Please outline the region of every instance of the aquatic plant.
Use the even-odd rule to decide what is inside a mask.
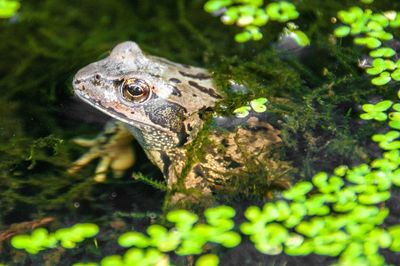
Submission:
[[[361,113],[360,117],[365,120],[369,120],[373,119],[379,121],[385,121],[387,118],[387,114],[384,112],[387,110],[392,106],[392,101],[385,100],[387,101],[382,101],[374,105],[375,104],[364,104],[362,107],[363,111],[367,112],[362,114]]]
[[[400,132],[395,129],[385,134],[376,134],[371,138],[385,151],[382,157],[374,160],[369,164],[362,164],[354,167],[338,166],[331,175],[324,172],[317,173],[310,181],[299,182],[281,194],[283,198],[267,203],[261,208],[257,206],[249,206],[244,214],[247,220],[239,226],[241,234],[248,235],[250,240],[260,252],[272,255],[283,253],[293,256],[306,255],[313,253],[320,255],[339,257],[337,265],[384,265],[384,258],[378,253],[378,249],[388,249],[394,252],[400,252],[400,225],[395,225],[385,228],[380,227],[389,213],[389,209],[381,205],[390,198],[390,190],[392,186],[400,186]],[[165,265],[169,265],[168,253],[173,252],[180,256],[201,255],[207,243],[219,244],[227,248],[233,248],[241,242],[241,236],[235,230],[233,219],[236,211],[227,205],[207,209],[204,213],[206,223],[200,223],[197,215],[185,210],[175,210],[168,213],[166,217],[167,221],[175,225],[169,229],[163,225],[153,224],[148,227],[145,234],[135,231],[123,233],[118,239],[118,245],[128,249],[124,255],[113,255],[103,258],[99,265],[133,265],[139,261],[144,265],[155,265],[161,262]],[[31,236],[21,235],[12,238],[11,243],[14,247],[23,249],[33,254],[46,248],[54,248],[58,240],[66,248],[72,248],[85,238],[94,236],[99,229],[92,224],[74,225],[68,229],[61,229],[50,235],[44,228],[36,229]],[[367,113],[363,114],[365,118],[381,121],[397,121],[400,104],[388,100],[364,108]],[[202,255],[196,265],[218,265],[218,258],[214,255]],[[265,100],[256,99],[256,103],[265,103]],[[387,115],[391,107],[396,111]]]
[[[22,249],[31,254],[36,254],[40,251],[45,249],[54,248],[59,244],[63,247],[68,249],[75,248],[77,244],[83,241],[87,238],[93,237],[98,233],[99,229],[96,224],[84,223],[80,223],[68,228],[62,228],[53,233],[49,233],[45,228],[40,228],[36,229],[29,235],[24,234],[15,236],[11,239],[11,245],[15,248]]]
[[[18,10],[20,7],[20,2],[17,0],[0,0],[0,18],[9,18],[15,15],[15,14]]]
[[[251,100],[249,104],[247,105],[236,108],[233,112],[237,117],[241,118],[245,117],[249,115],[250,110],[253,110],[258,113],[262,113],[266,111],[267,109],[266,103],[267,104],[268,103],[268,99],[264,97],[262,97],[255,99]]]
[[[392,80],[396,81],[400,81],[400,60],[394,61],[390,59],[396,56],[396,51],[390,47],[381,47],[384,43],[393,39],[393,34],[387,31],[388,28],[396,28],[400,27],[400,16],[395,10],[382,13],[375,13],[369,9],[364,10],[359,7],[352,7],[348,10],[343,10],[338,12],[337,17],[344,25],[337,27],[334,32],[334,35],[339,38],[343,38],[350,35],[354,37],[354,43],[358,45],[364,46],[371,50],[369,54],[373,59],[371,65],[366,65],[366,73],[375,77],[371,81],[373,85],[380,86],[385,85]]]
[[[245,30],[235,35],[235,40],[240,43],[246,42],[252,40],[257,41],[262,39],[263,37],[260,27],[265,26],[270,21],[275,21],[281,23],[286,23],[296,19],[300,16],[294,4],[286,1],[273,2],[265,5],[263,0],[208,0],[204,6],[205,11],[221,17],[222,22],[227,25],[231,25],[235,24]],[[283,33],[290,36],[301,46],[306,46],[309,44],[309,40],[306,34],[298,29],[298,27],[293,23],[289,23]]]
[[[185,210],[175,210],[168,213],[166,217],[167,221],[173,223],[174,227],[168,230],[166,227],[156,224],[152,225],[147,228],[147,235],[137,232],[127,232],[121,235],[118,239],[118,243],[121,247],[129,248],[123,256],[117,255],[111,255],[106,257],[101,260],[100,265],[104,266],[137,265],[156,265],[162,261],[165,265],[169,265],[169,259],[166,253],[172,251],[181,256],[202,254],[204,246],[208,243],[214,243],[219,244],[227,248],[232,248],[238,245],[241,241],[241,236],[236,232],[232,231],[235,225],[232,219],[235,215],[235,210],[227,206],[220,206],[208,209],[203,213],[207,223],[197,223],[199,219],[197,215]],[[23,249],[28,253],[35,254],[42,250],[54,248],[59,244],[65,248],[74,248],[76,244],[94,236],[98,233],[99,229],[95,224],[77,224],[69,228],[62,228],[53,233],[49,234],[47,230],[43,228],[39,228],[34,230],[31,235],[20,235],[14,236],[11,240],[11,245],[16,248]],[[219,258],[211,253],[200,257],[195,264],[199,266],[218,265]],[[95,263],[77,263],[73,266],[92,265],[99,265]]]

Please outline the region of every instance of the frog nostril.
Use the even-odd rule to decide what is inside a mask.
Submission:
[[[84,85],[83,84],[80,88],[81,91],[85,91],[85,89],[86,89]]]
[[[95,77],[96,80],[100,80],[101,78],[102,77],[98,74],[96,74]]]

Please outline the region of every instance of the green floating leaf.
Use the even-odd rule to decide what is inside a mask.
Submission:
[[[246,209],[245,213],[244,213],[246,218],[252,221],[258,219],[261,215],[262,214],[260,208],[256,206],[251,206]]]
[[[376,134],[372,136],[372,140],[376,142],[390,142],[400,137],[400,132],[391,130],[393,131],[390,131],[385,134]]]
[[[137,232],[127,232],[123,234],[118,238],[118,244],[123,247],[130,247],[135,246],[141,248],[145,248],[149,246],[150,242],[148,238],[141,233]]]
[[[391,81],[391,77],[389,72],[383,72],[377,77],[372,79],[371,82],[373,85],[377,86],[381,86],[385,85]],[[385,120],[387,118],[383,119],[382,117],[383,120],[378,120],[381,121]]]
[[[392,17],[391,22],[390,20],[390,25],[392,28],[396,28],[400,27],[400,17],[397,12],[393,11],[392,10],[391,14],[387,14]]]
[[[221,9],[232,4],[234,2],[231,0],[210,0],[212,1],[208,1],[204,6],[204,9],[206,12],[211,13],[215,12]]]
[[[389,116],[388,116],[390,120],[395,121],[400,121],[400,112],[393,112],[389,113]]]
[[[302,31],[298,30],[294,30],[291,35],[295,41],[299,46],[304,47],[310,45],[310,40],[306,34]]]
[[[346,173],[348,169],[348,166],[344,165],[343,165],[336,167],[334,170],[334,174],[337,176],[345,176]]]
[[[320,187],[324,187],[328,185],[328,174],[324,172],[320,172],[313,177],[312,182],[313,182],[315,186]]]
[[[325,196],[323,195],[318,195],[318,194],[311,197],[306,200],[305,205],[307,209],[307,214],[311,216],[315,216],[316,215],[320,216],[327,215],[330,211],[329,207],[327,206],[325,206],[326,200]]]
[[[149,226],[146,231],[147,231],[148,235],[153,239],[164,239],[166,238],[168,234],[168,229],[163,226],[157,224],[153,224]]]
[[[217,207],[211,208],[209,208],[205,210],[204,214],[208,221],[220,219],[229,219],[234,217],[236,213],[235,209],[229,206],[222,205]]]
[[[284,250],[284,251],[287,255],[294,256],[303,256],[308,255],[314,251],[314,244],[312,240],[306,240],[299,246],[286,246]]]
[[[347,26],[341,26],[337,28],[334,31],[334,35],[337,37],[342,38],[348,36],[350,34],[351,28]]]
[[[392,239],[392,242],[389,248],[391,249],[389,250],[396,252],[400,252],[400,225],[395,225],[388,228],[388,232],[390,235]]]
[[[368,36],[384,41],[388,41],[392,39],[393,39],[393,35],[390,33],[386,32],[382,30],[378,31],[369,32],[368,35]],[[368,45],[369,48],[377,48],[375,47],[371,47]],[[374,44],[373,46],[375,46]],[[380,46],[379,44],[378,46]]]
[[[387,118],[387,114],[383,112],[390,108],[393,103],[390,101],[382,101],[375,105],[371,104],[363,104],[362,108],[366,113],[360,115],[361,118],[365,120],[369,120],[373,119],[379,121],[385,121]]]
[[[370,4],[374,2],[374,0],[359,0],[363,3],[366,4]]]
[[[375,50],[371,51],[369,55],[372,57],[383,57],[388,58],[394,56],[396,53],[394,49],[386,47],[382,47]]]
[[[239,234],[235,232],[226,232],[212,239],[214,241],[212,242],[218,243],[227,248],[231,248],[235,247],[240,244],[241,240],[241,238]]]
[[[243,118],[249,115],[249,111],[251,110],[251,107],[247,106],[243,106],[241,107],[240,107],[234,110],[233,113],[237,116],[235,117],[242,118]]]
[[[386,100],[382,101],[374,105],[373,106],[372,111],[385,111],[387,110],[392,106],[393,102],[389,100]],[[364,110],[366,111],[368,110],[366,109]],[[364,109],[364,105],[363,108]]]
[[[252,24],[256,26],[264,26],[269,21],[269,17],[264,9],[260,9],[256,11],[253,22]]]
[[[195,264],[195,266],[218,266],[219,264],[219,259],[217,255],[211,254],[206,254],[208,255],[203,255],[199,258],[197,260]]]
[[[338,256],[346,247],[347,245],[347,243],[331,243],[327,245],[316,245],[314,249],[314,253],[320,255],[322,255],[334,257]]]
[[[173,210],[168,213],[166,218],[168,221],[176,223],[176,226],[180,228],[181,230],[186,229],[190,229],[194,223],[198,222],[198,216],[186,210]]]
[[[15,14],[18,10],[20,7],[20,2],[15,0],[0,0],[0,18],[9,18],[15,15]]]
[[[281,253],[282,253],[283,250],[282,245],[272,245],[267,242],[258,242],[256,243],[255,244],[255,248],[261,252],[265,254],[272,255],[277,255]]]
[[[95,224],[89,223],[79,223],[77,224],[76,224],[71,228],[73,232],[83,237],[84,238],[89,238],[93,237],[97,235],[99,231],[99,227]]]
[[[280,200],[279,200],[275,202],[276,209],[277,211],[277,215],[276,220],[278,221],[282,221],[286,220],[289,216],[290,214],[290,210],[289,205],[286,201]]]
[[[387,248],[391,245],[392,241],[392,237],[391,236],[387,231],[382,228],[375,228],[371,230],[367,236],[367,237],[370,241],[375,243],[381,248]]]
[[[281,2],[274,2],[267,5],[266,11],[268,15],[271,19],[282,23],[291,20],[298,18],[299,14],[296,9],[296,8],[292,3],[284,1],[279,1]]]
[[[309,182],[300,182],[288,190],[284,191],[283,193],[283,197],[289,200],[304,200],[304,195],[306,194],[313,189],[313,185]]]
[[[390,197],[390,192],[386,191],[381,191],[383,192],[377,192],[373,194],[362,194],[358,196],[358,201],[362,204],[370,205],[375,204],[379,204],[377,203],[383,202],[389,199]]]
[[[379,214],[379,210],[380,211],[377,207],[373,206],[369,206],[359,205],[355,207],[349,215],[348,219],[353,219],[354,223],[355,222],[359,221],[365,223],[371,222],[370,223],[373,221],[372,217],[374,217]]]
[[[30,246],[31,244],[31,239],[29,235],[16,235],[18,236],[14,236],[11,240],[11,244],[14,248],[21,249],[25,249],[25,248]]]
[[[297,247],[301,245],[304,241],[304,237],[298,234],[292,233],[290,233],[286,240],[284,244],[288,247]]]
[[[354,39],[354,43],[358,45],[361,45],[366,46],[370,49],[374,49],[380,47],[382,43],[381,42],[379,39],[372,37],[358,37]]]
[[[375,14],[370,14],[370,20],[374,22],[379,23],[383,28],[389,26],[389,22],[388,18],[384,15],[379,13],[373,13]],[[370,11],[368,10],[368,12],[372,12]]]
[[[85,262],[78,262],[80,263],[75,263],[71,265],[74,266],[98,266],[100,265],[94,262],[89,262],[83,263]]]
[[[268,102],[267,98],[261,97],[262,98],[255,99],[250,102],[250,105],[253,110],[258,113],[266,112],[267,108],[265,104]]]
[[[266,203],[263,207],[262,214],[264,218],[265,216],[268,220],[269,221],[276,220],[274,219],[278,218],[279,214],[278,210],[275,204],[271,203]]]
[[[396,69],[395,71],[391,73],[391,78],[396,81],[400,81],[400,69]]]
[[[246,31],[239,33],[235,35],[235,38],[234,36],[236,42],[241,43],[247,42],[247,41],[251,40],[252,36],[250,32]]]
[[[228,25],[231,25],[235,23],[238,19],[239,15],[239,9],[235,7],[229,7],[225,12],[223,16],[222,15],[221,20],[224,24]]]
[[[102,266],[125,266],[125,264],[121,256],[119,255],[110,255],[112,256],[108,256],[102,259],[100,263],[101,265]]]
[[[314,218],[310,221],[305,221],[301,222],[298,226],[296,226],[295,230],[299,233],[311,238],[316,236],[325,226],[325,221],[321,219],[317,218]]]
[[[273,245],[279,245],[285,242],[289,236],[289,234],[288,229],[283,226],[277,223],[270,223],[272,224],[268,224],[264,229],[268,236],[268,242]]]
[[[364,15],[364,11],[359,7],[352,7],[347,11],[343,10],[338,12],[338,17],[343,23],[347,24],[351,24],[353,23]]]
[[[36,254],[40,251],[47,248],[55,248],[57,243],[57,239],[55,238],[53,234],[49,234],[45,228],[36,228],[30,236],[25,234],[12,237],[11,242],[12,246],[19,249],[23,249],[27,252],[32,254]]]
[[[346,177],[346,179],[350,182],[357,184],[364,184],[365,182],[365,178],[363,177],[371,171],[368,165],[366,164],[362,164],[358,166],[353,168],[353,169],[348,170]]]
[[[144,250],[139,249],[135,248],[131,248],[123,255],[123,259],[124,265],[136,265],[140,263],[145,264],[142,262],[144,262],[146,258],[145,257]]]

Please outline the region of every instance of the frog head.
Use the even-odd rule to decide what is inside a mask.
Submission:
[[[73,81],[74,92],[84,101],[112,117],[126,124],[144,148],[155,150],[163,150],[182,145],[201,127],[202,123],[199,113],[214,106],[221,97],[215,89],[210,75],[206,70],[199,68],[175,63],[159,57],[145,55],[136,43],[129,41],[117,45],[112,51],[108,57],[85,67],[76,74]]]

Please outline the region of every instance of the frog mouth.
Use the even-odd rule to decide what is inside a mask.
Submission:
[[[112,108],[108,106],[104,106],[101,102],[102,101],[97,100],[85,93],[86,89],[82,84],[81,87],[74,86],[74,92],[78,97],[81,100],[100,111],[117,120],[127,124],[134,127],[143,126],[154,126],[148,124],[141,121],[134,120],[126,116],[124,113],[116,111],[115,108]]]

